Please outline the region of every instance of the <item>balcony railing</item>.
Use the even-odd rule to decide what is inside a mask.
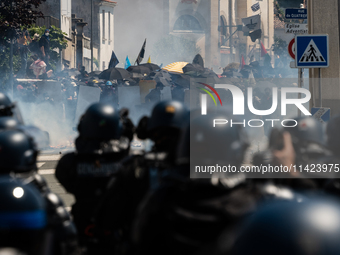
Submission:
[[[42,18],[37,18],[36,23],[37,26],[46,26],[44,27],[48,28],[53,25],[54,26],[58,28],[59,28],[59,19],[55,18],[51,16],[45,16]]]
[[[91,49],[91,42],[90,38],[84,37],[83,38],[83,47],[87,49]]]

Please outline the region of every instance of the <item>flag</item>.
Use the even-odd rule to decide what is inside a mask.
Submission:
[[[251,50],[250,50],[248,54],[248,58],[249,58],[252,59],[250,58],[254,55],[254,51],[256,48],[256,44],[254,44]]]
[[[161,63],[160,67],[159,65],[160,69],[162,69],[163,65],[163,63]]]
[[[113,50],[112,53],[108,68],[111,69],[109,68],[114,68],[119,62],[119,61],[114,52]]]
[[[248,77],[248,81],[249,79],[248,84],[251,86],[255,86],[256,85],[256,81],[253,74],[252,70],[251,69],[249,76]]]
[[[126,69],[131,66],[130,60],[129,59],[127,55],[125,62],[125,64],[124,68]]]
[[[267,51],[264,46],[262,42],[260,40],[261,48],[261,57],[264,57],[267,53],[268,55]]]
[[[258,39],[261,39],[262,34],[262,30],[260,29],[254,31],[250,33],[249,32],[250,39],[251,37],[252,42],[254,42]]]
[[[242,30],[244,33],[248,33],[252,31],[261,29],[261,16],[259,15],[255,15],[250,17],[244,18],[243,17],[242,21],[244,25],[242,29]]]
[[[260,5],[258,1],[256,4],[255,2],[255,4],[251,6],[252,11],[255,12],[259,10],[260,9]]]
[[[242,55],[241,57],[239,71],[240,71],[244,68],[245,64],[244,56]]]
[[[136,62],[138,66],[142,61],[144,57],[146,44],[146,38],[144,42],[144,43],[140,52],[135,62],[135,64]]]
[[[147,63],[151,63],[151,57],[149,56]]]

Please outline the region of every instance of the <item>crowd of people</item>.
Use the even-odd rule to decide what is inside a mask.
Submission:
[[[70,215],[60,198],[50,191],[44,178],[37,173],[37,159],[38,151],[32,137],[18,129],[18,122],[14,114],[15,105],[4,95],[0,93],[0,192],[0,247],[10,247],[12,254],[170,254],[202,254],[307,254],[338,254],[340,250],[340,210],[338,173],[339,169],[340,141],[337,133],[340,117],[335,117],[328,123],[326,133],[322,124],[312,117],[295,118],[298,124],[294,127],[271,130],[268,149],[256,155],[251,163],[255,166],[268,165],[286,167],[297,166],[299,171],[267,172],[264,176],[252,173],[229,172],[221,174],[206,173],[200,176],[195,171],[195,165],[205,166],[215,164],[241,168],[249,141],[242,125],[213,127],[212,120],[217,118],[230,119],[233,115],[217,108],[205,115],[195,110],[189,111],[182,102],[172,100],[157,102],[149,115],[141,118],[136,126],[130,121],[128,109],[117,109],[112,103],[102,102],[91,104],[81,118],[78,125],[78,136],[75,141],[75,151],[64,155],[57,164],[55,176],[66,191],[74,195],[75,199]],[[130,148],[131,141],[137,139],[153,141],[151,150],[135,151]],[[315,171],[306,171],[314,166]]]

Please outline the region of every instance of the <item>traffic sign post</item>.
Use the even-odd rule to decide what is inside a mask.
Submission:
[[[320,107],[322,107],[322,93],[321,72],[321,68],[325,68],[329,66],[329,49],[328,45],[329,45],[328,35],[297,35],[295,38],[296,53],[295,56],[296,66],[299,68],[319,68],[319,93]]]
[[[308,32],[308,24],[294,23],[286,23],[285,26],[285,33],[300,34],[307,34]]]
[[[292,59],[293,58],[295,61],[295,38],[293,38],[290,42],[288,46],[288,52]]]
[[[318,120],[323,123],[326,122],[328,122],[330,119],[330,112],[331,114],[330,108],[324,108],[320,107],[320,108],[315,107],[314,109],[314,106],[311,110],[311,112],[312,116]]]
[[[285,18],[288,19],[307,19],[307,9],[297,8],[290,8],[285,10]]]
[[[296,55],[295,54],[295,38],[293,38],[290,42],[288,46],[288,51],[290,56],[295,60]],[[298,68],[298,87],[301,88],[303,87],[304,82],[303,77],[304,69],[302,68]],[[297,62],[293,61],[290,66],[292,68],[297,68],[296,63]],[[299,100],[301,98],[301,94],[299,93],[298,92],[298,96]],[[301,116],[301,112],[299,110],[298,112],[298,116]]]
[[[303,68],[325,68],[329,66],[329,60],[328,39],[328,35],[296,35],[295,39],[296,57],[296,66]]]

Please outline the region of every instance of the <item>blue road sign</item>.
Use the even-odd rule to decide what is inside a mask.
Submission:
[[[330,119],[330,108],[326,108],[318,107],[319,108],[315,107],[317,108],[312,108],[311,111],[312,116],[321,122],[328,122]]]
[[[295,39],[295,44],[296,50],[295,54],[296,66],[299,68],[325,68],[329,66],[329,62],[328,35],[297,35]]]
[[[285,18],[288,19],[307,19],[307,9],[299,8],[300,9],[294,8],[296,9],[286,9],[285,12]]]

